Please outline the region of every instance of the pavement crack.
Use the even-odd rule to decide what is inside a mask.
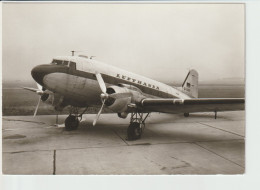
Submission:
[[[29,152],[27,151],[17,151],[13,152],[7,152],[11,154],[24,153]],[[3,153],[4,153],[4,152],[3,151]]]
[[[58,150],[62,151],[73,150],[77,150],[92,149],[106,148],[117,147],[125,147],[125,145],[120,145],[118,146],[102,146],[98,147],[100,146],[86,147],[77,148],[73,147],[69,148],[65,148],[55,149]],[[47,151],[52,151],[52,149],[41,149],[39,150],[29,150],[13,151],[3,151],[1,152],[7,154],[20,153],[32,152]]]
[[[53,157],[53,175],[56,175],[56,150],[54,150]]]
[[[223,140],[201,141],[190,141],[178,142],[160,143],[151,144],[149,143],[129,144],[120,137],[127,145],[128,146],[158,146],[163,145],[180,144],[187,144],[196,143],[213,142],[221,142],[238,141],[242,141],[242,139],[237,139]],[[93,149],[107,148],[116,147],[125,147],[125,145],[118,145],[116,146],[101,146],[83,147],[79,147],[63,148],[55,149],[58,150],[62,151],[71,150],[76,150]],[[11,154],[22,153],[31,152],[48,151],[52,151],[52,149],[42,149],[38,150],[29,150],[11,151],[2,151],[2,153],[7,154]]]
[[[193,143],[200,147],[208,151],[209,152],[210,152],[228,161],[242,168],[246,168],[244,167],[229,159],[219,154],[218,154],[215,152],[200,145],[196,143]]]
[[[26,120],[12,119],[3,118],[3,120],[8,121],[15,121],[26,122],[39,124],[44,125],[45,123],[44,122],[30,121]]]
[[[196,122],[202,125],[210,127],[216,129],[226,132],[239,136],[244,138],[245,137],[241,135],[233,132],[222,129],[212,126],[211,125],[199,122]]]
[[[172,169],[176,169],[180,168],[189,167],[191,166],[191,164],[185,161],[172,156],[169,156],[172,158],[183,163],[185,165],[172,167]]]
[[[129,145],[126,140],[121,137],[114,129],[113,132],[125,143],[128,147]]]
[[[145,155],[144,158],[153,164],[154,164],[162,168],[167,168],[162,166],[162,165],[155,161],[151,159],[146,157]]]

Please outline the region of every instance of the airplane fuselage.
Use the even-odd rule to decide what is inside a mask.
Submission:
[[[69,115],[65,120],[65,127],[68,131],[77,129],[84,113],[87,109],[79,114],[78,107],[90,107],[101,105],[101,107],[93,121],[93,126],[95,126],[105,106],[114,112],[121,118],[126,118],[131,112],[130,119],[130,124],[127,130],[127,140],[135,140],[140,138],[145,125],[145,121],[151,112],[171,113],[175,114],[183,113],[185,117],[189,117],[189,113],[214,111],[216,119],[217,111],[239,110],[244,109],[244,99],[228,99],[224,98],[212,99],[198,98],[198,72],[193,69],[189,71],[183,83],[181,88],[176,88],[134,73],[94,60],[78,56],[60,56],[54,58],[51,64],[40,65],[33,68],[31,72],[32,76],[39,85],[37,89],[25,87],[25,89],[35,92],[40,95],[39,100],[34,113],[35,116],[41,101],[52,104],[56,111],[60,111],[67,106],[72,106]]]
[[[95,105],[99,105],[101,103],[100,98],[101,91],[95,75],[97,73],[101,74],[107,87],[120,84],[127,84],[139,88],[146,97],[155,98],[168,98],[189,99],[190,97],[181,91],[175,88],[162,83],[128,71],[94,60],[75,56],[60,56],[54,58],[52,63],[50,64],[36,66],[32,71],[32,75],[35,80],[45,88],[53,92],[63,96],[67,101],[68,99],[70,105],[79,107],[83,107]]]

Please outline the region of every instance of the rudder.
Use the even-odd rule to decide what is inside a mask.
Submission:
[[[192,69],[193,70],[190,70],[185,79],[182,85],[182,90],[188,95],[195,98],[198,98],[198,78],[199,76],[197,71]]]

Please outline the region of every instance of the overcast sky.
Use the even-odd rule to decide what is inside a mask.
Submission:
[[[199,72],[201,81],[225,78],[244,78],[244,4],[108,4],[64,3],[3,3],[3,80],[32,80],[30,72],[35,65],[50,63],[52,57],[60,55],[71,55],[70,50],[77,50],[86,51],[85,55],[95,55],[97,60],[164,82],[170,82],[183,80],[189,69],[194,68]]]

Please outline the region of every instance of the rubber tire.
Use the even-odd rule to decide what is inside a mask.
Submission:
[[[67,117],[65,121],[65,129],[68,131],[76,130],[78,128],[79,122],[78,118],[75,116],[70,115],[70,116]]]
[[[142,125],[137,122],[134,122],[130,124],[127,130],[127,140],[136,140],[141,138],[142,132],[142,127],[139,126]]]
[[[189,117],[189,113],[184,113],[184,117]]]

